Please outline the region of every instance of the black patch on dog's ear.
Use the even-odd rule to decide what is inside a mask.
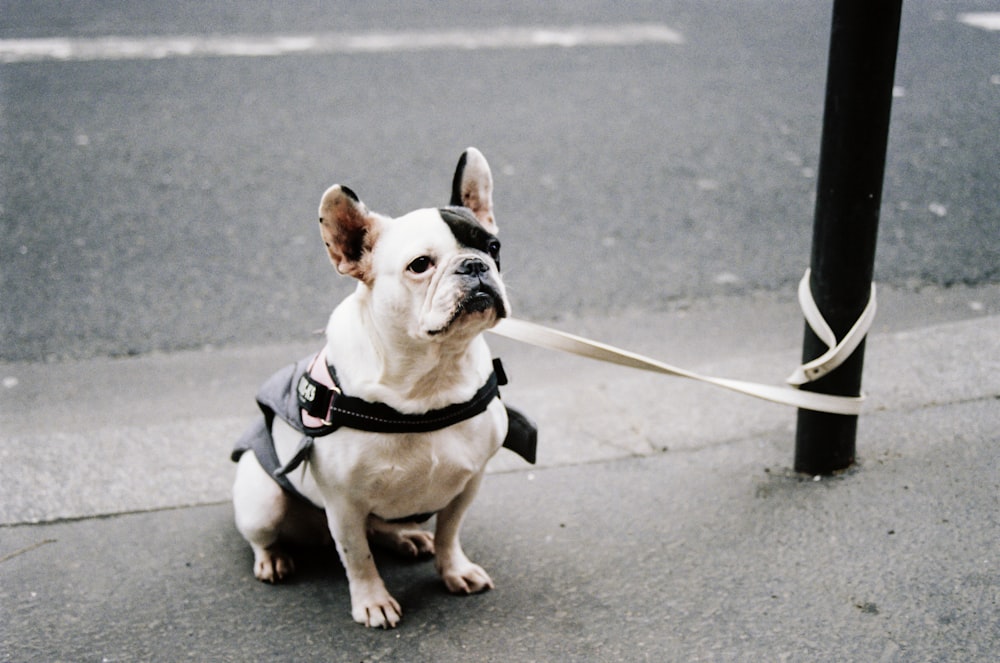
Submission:
[[[500,241],[496,236],[486,230],[468,208],[457,206],[438,208],[441,216],[455,237],[461,245],[481,251],[491,256],[499,270],[500,266],[499,252],[500,248]]]
[[[351,189],[341,184],[341,189],[345,195],[352,199],[355,203],[360,203],[360,200],[356,193]]]
[[[463,176],[467,160],[467,152],[463,152],[461,155],[457,165],[453,180],[451,199],[449,204],[453,206],[462,206],[464,202],[462,198],[462,184]]]

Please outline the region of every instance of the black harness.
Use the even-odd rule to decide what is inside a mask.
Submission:
[[[374,403],[343,394],[335,369],[325,361],[325,350],[317,355],[301,360],[278,371],[262,385],[257,395],[257,402],[263,414],[238,440],[231,455],[232,461],[237,461],[245,451],[252,450],[261,466],[284,490],[308,503],[314,504],[293,487],[286,475],[308,458],[316,438],[326,436],[343,427],[371,432],[390,433],[419,433],[443,429],[483,413],[499,394],[499,387],[508,383],[500,359],[494,359],[494,370],[485,383],[470,400],[419,414],[403,413],[383,403]],[[537,445],[537,426],[520,412],[505,405],[509,421],[508,432],[503,445],[534,465]],[[275,417],[280,418],[303,435],[293,457],[283,466],[278,458],[271,433]],[[434,514],[420,514],[403,518],[399,522],[421,522]]]
[[[403,413],[383,403],[373,403],[343,394],[335,369],[324,362],[320,365],[328,370],[328,379],[323,381],[312,376],[317,370],[316,359],[312,366],[299,377],[296,387],[296,395],[301,414],[304,432],[311,437],[323,437],[343,427],[372,432],[391,433],[418,433],[439,430],[473,417],[484,411],[493,399],[499,397],[499,385],[508,383],[500,360],[494,360],[494,369],[487,381],[469,401],[418,414]],[[320,424],[312,426],[306,422],[317,420]]]

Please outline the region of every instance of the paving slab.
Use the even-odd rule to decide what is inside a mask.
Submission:
[[[371,631],[351,622],[346,580],[331,550],[306,551],[299,574],[290,584],[269,587],[251,577],[251,553],[233,527],[228,504],[38,525],[24,525],[0,529],[0,661],[328,660],[333,661],[846,661],[992,661],[1000,644],[1000,557],[1000,479],[996,460],[1000,411],[994,398],[869,416],[861,437],[867,456],[858,470],[818,481],[788,473],[785,435],[758,436],[689,451],[491,475],[463,533],[468,553],[492,572],[497,589],[471,598],[447,595],[429,563],[380,558],[381,571],[404,609],[403,623],[393,631]]]

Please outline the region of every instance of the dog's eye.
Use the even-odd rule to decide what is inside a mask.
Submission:
[[[496,239],[491,239],[487,245],[487,251],[495,263],[498,270],[500,269],[500,241]]]
[[[411,273],[420,274],[425,272],[434,264],[431,258],[427,256],[420,256],[412,261],[407,268]]]

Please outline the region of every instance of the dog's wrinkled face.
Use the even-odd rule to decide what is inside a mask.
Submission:
[[[390,326],[406,320],[406,333],[413,338],[445,337],[459,330],[478,333],[490,327],[507,314],[509,307],[499,271],[499,240],[481,226],[469,210],[463,208],[420,209],[397,219],[383,221],[371,256],[370,285],[373,309],[381,320]]]
[[[492,207],[492,179],[486,160],[472,147],[462,156],[455,178],[452,207],[420,209],[395,219],[371,213],[352,190],[337,184],[325,192],[320,207],[320,229],[332,261],[339,272],[353,276],[363,283],[359,291],[367,300],[378,329],[395,330],[417,341],[478,334],[509,314],[510,307],[499,271],[499,245]]]

